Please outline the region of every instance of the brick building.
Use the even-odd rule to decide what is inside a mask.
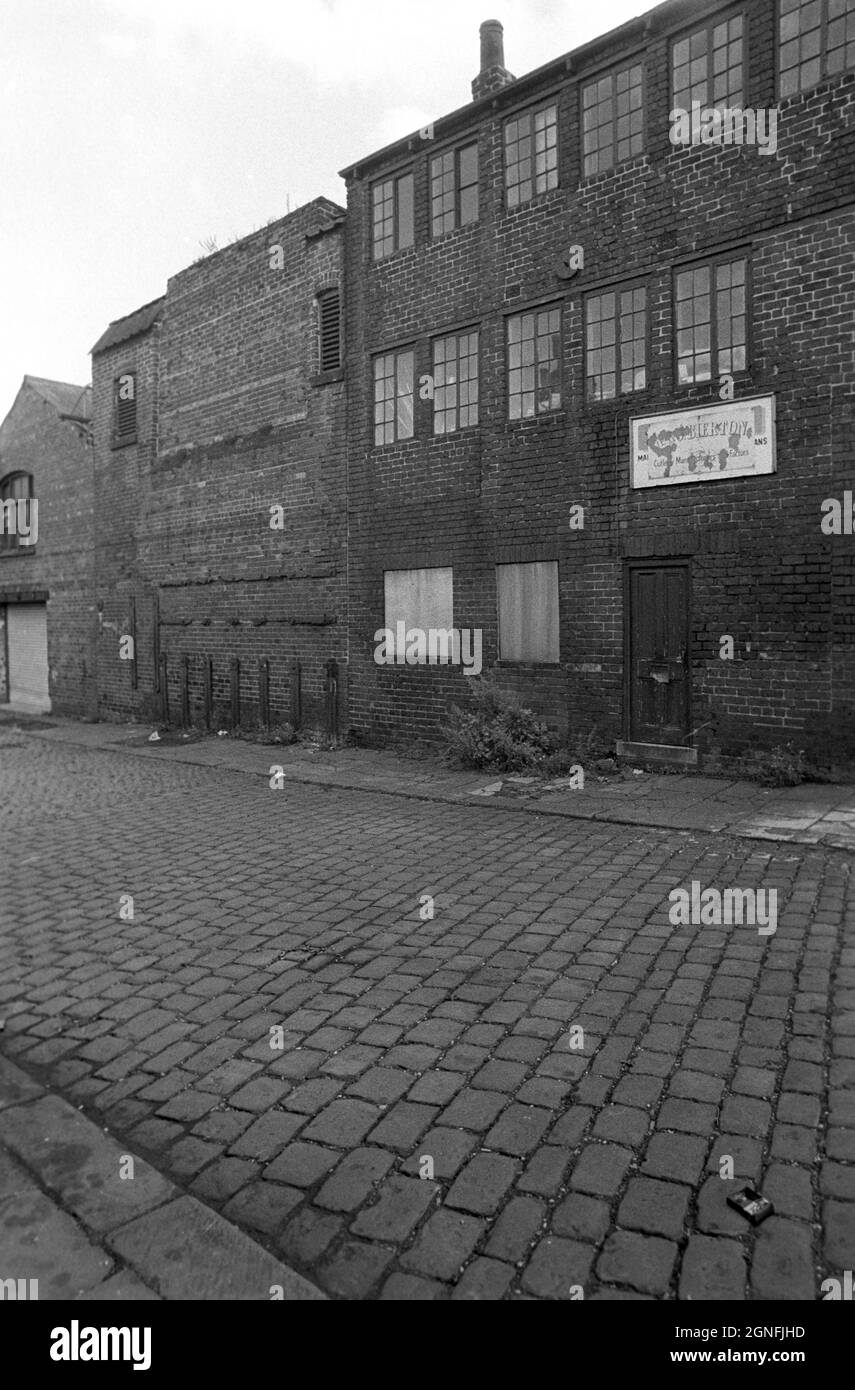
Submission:
[[[341,357],[342,209],[322,197],[171,278],[165,296],[111,325],[93,348],[93,418],[96,464],[96,577],[99,630],[98,693],[101,715],[154,718],[165,712],[171,721],[231,725],[293,721],[305,727],[334,728],[345,698],[344,547],[345,536],[344,379]]]
[[[89,388],[28,376],[24,378],[13,405],[0,426],[0,704],[21,712],[92,716],[95,709],[95,638],[92,593],[94,554],[93,499],[93,463],[90,436],[91,393]]]
[[[571,737],[594,728],[628,752],[692,762],[700,749],[734,752],[786,744],[840,757],[855,753],[855,544],[849,503],[855,478],[855,0],[672,0],[517,81],[505,67],[501,24],[482,25],[482,64],[470,104],[347,169],[350,725],[365,736],[436,735],[451,701],[466,702],[468,677],[455,665],[376,665],[375,632],[398,625],[483,630],[484,666]],[[832,503],[844,516],[835,534]]]

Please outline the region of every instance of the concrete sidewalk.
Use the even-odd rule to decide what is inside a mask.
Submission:
[[[346,748],[329,751],[305,743],[289,746],[260,744],[229,737],[173,737],[149,743],[150,729],[142,725],[94,724],[59,718],[31,720],[6,716],[0,726],[0,747],[19,736],[18,730],[51,742],[108,752],[117,750],[202,767],[211,767],[268,778],[273,767],[283,767],[286,780],[351,790],[372,791],[418,799],[476,804],[489,802],[520,811],[652,828],[706,831],[756,839],[855,849],[855,785],[808,784],[786,789],[766,788],[753,783],[694,775],[637,773],[627,769],[618,777],[587,776],[585,790],[567,790],[560,777],[551,781],[453,769],[439,757],[406,757],[395,751]]]
[[[327,1296],[278,1261],[252,1239],[194,1197],[187,1195],[59,1096],[46,1090],[13,1064],[0,1057],[0,1298],[11,1296],[9,1281],[15,1281],[17,1295],[42,1301],[270,1300],[278,1287],[283,1301],[322,1300]]]

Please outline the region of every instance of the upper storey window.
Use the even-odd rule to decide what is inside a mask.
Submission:
[[[675,290],[677,325],[677,381],[680,387],[708,382],[715,376],[744,372],[747,367],[748,321],[747,294],[747,261],[743,258],[731,259],[723,258],[679,271],[675,277]]]
[[[855,0],[779,0],[779,56],[780,96],[786,97],[814,86],[827,77],[855,66]]]
[[[372,192],[373,202],[373,260],[381,260],[398,250],[414,246],[414,182],[412,172],[374,184]]]
[[[557,106],[551,105],[533,112],[529,111],[508,121],[504,129],[506,205],[509,209],[529,201],[536,195],[558,187]]]
[[[740,13],[727,18],[711,22],[675,42],[672,52],[672,108],[691,111],[693,100],[705,108],[741,105],[744,93],[744,64],[743,19]]]
[[[456,228],[476,222],[479,216],[479,165],[477,144],[471,144],[460,149],[447,151],[431,160],[431,202],[432,236],[436,238]]]
[[[558,306],[510,317],[507,326],[508,354],[508,388],[509,418],[513,420],[530,419],[561,408],[561,310]]]
[[[643,145],[642,64],[611,72],[583,87],[584,172],[586,177],[596,174],[640,153]]]
[[[137,438],[137,411],[136,378],[134,373],[126,372],[116,378],[114,384],[113,420],[114,430],[114,444],[119,445],[134,443]]]
[[[7,475],[0,483],[0,553],[15,552],[22,545],[35,544],[35,538],[32,531],[33,499],[33,476],[22,471]],[[33,538],[28,540],[28,530],[19,528],[18,521],[19,517],[24,522]]]

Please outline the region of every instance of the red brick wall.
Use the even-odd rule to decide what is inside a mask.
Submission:
[[[711,6],[665,5],[606,45],[579,55],[569,76],[564,64],[436,126],[436,137],[367,161],[349,176],[347,246],[350,485],[351,724],[370,736],[440,731],[451,699],[466,699],[466,677],[448,670],[376,668],[372,636],[383,623],[383,570],[453,564],[456,625],[485,629],[485,670],[496,664],[496,562],[559,560],[561,660],[559,668],[499,667],[502,679],[559,726],[579,732],[598,722],[612,739],[626,736],[623,706],[623,571],[633,555],[689,556],[692,563],[692,725],[707,725],[698,742],[727,749],[788,741],[853,753],[853,538],[828,539],[820,533],[820,502],[853,486],[855,183],[855,72],[779,104],[778,152],[765,156],[750,148],[672,148],[668,136],[670,39]],[[695,404],[718,403],[719,383],[678,391],[673,384],[671,271],[681,257],[744,246],[751,264],[752,353],[748,378],[737,385],[737,397],[770,393],[776,396],[778,471],[774,476],[692,483],[639,492],[629,488],[629,418]],[[434,440],[431,402],[416,401],[416,439],[375,450],[371,428],[371,354],[414,342],[417,377],[431,370],[430,337],[455,327],[480,327],[480,428]],[[638,276],[647,284],[650,328],[647,388],[614,401],[588,405],[584,395],[583,297],[591,288]],[[507,420],[503,310],[529,308],[539,300],[563,305],[564,410],[535,423]],[[630,53],[645,64],[646,152],[616,169],[583,179],[579,111],[582,81]],[[559,103],[560,187],[513,211],[503,210],[503,121],[516,107],[549,97]],[[480,222],[430,241],[428,167],[432,153],[478,135],[481,171]],[[375,266],[370,259],[371,187],[375,179],[410,167],[416,175],[416,245]],[[748,0],[748,106],[776,105],[773,0]],[[760,656],[724,663],[717,655],[720,635],[752,636]],[[570,283],[555,276],[558,257],[576,242],[586,249],[585,269]],[[570,531],[568,510],[577,502],[586,508],[586,530]]]
[[[288,719],[294,661],[301,662],[304,725],[323,724],[325,662],[346,662],[344,611],[344,377],[318,377],[316,294],[342,281],[340,230],[315,235],[339,210],[321,199],[172,278],[159,324],[151,333],[97,355],[94,368],[100,497],[98,548],[104,612],[111,624],[100,679],[102,707],[112,713],[150,712],[156,699],[155,640],[168,662],[170,713],[180,713],[180,672],[184,656],[190,659],[191,714],[201,714],[204,662],[213,659],[218,723],[226,722],[231,659],[241,662],[241,704],[244,723],[258,715],[258,661],[269,660],[271,713],[277,723]],[[157,403],[156,418],[145,423],[138,446],[110,452],[108,440],[111,383],[117,370],[135,359],[140,376],[140,396]],[[128,627],[131,597],[136,601],[138,690],[133,690],[129,664],[118,661],[117,631]],[[284,509],[284,530],[270,529],[272,506]],[[271,268],[273,246],[283,249],[284,269]]]
[[[94,560],[92,452],[84,427],[60,419],[59,413],[25,381],[0,430],[0,479],[15,471],[29,472],[33,478],[33,494],[38,502],[38,537],[36,545],[0,555],[0,702],[6,698],[6,656],[5,605],[32,594],[47,598],[49,684],[52,712],[89,717],[95,710],[95,621],[91,587]]]

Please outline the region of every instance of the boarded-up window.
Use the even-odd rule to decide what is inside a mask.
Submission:
[[[318,295],[320,348],[320,372],[327,372],[339,370],[341,366],[341,301],[339,288],[333,288]]]
[[[118,443],[132,442],[136,439],[137,429],[136,379],[134,373],[124,373],[115,380],[115,398],[114,405],[115,435]]]
[[[559,629],[558,562],[503,565],[497,567],[499,646],[499,660],[514,662],[555,663],[559,661]]]
[[[405,630],[420,629],[426,633],[433,629],[451,630],[453,624],[453,570],[449,567],[386,572],[384,576],[385,592],[385,627],[397,637],[397,623],[404,623]]]

